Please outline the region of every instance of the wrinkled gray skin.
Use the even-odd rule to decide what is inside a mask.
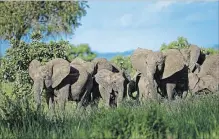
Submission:
[[[128,89],[129,96],[133,98],[133,99],[137,99],[141,102],[145,102],[144,101],[149,99],[153,99],[152,93],[148,91],[150,90],[148,89],[149,85],[149,80],[147,80],[147,78],[141,74],[137,74],[134,79],[135,80],[131,80],[129,84]],[[137,97],[133,97],[132,93],[134,92],[137,91]],[[157,96],[158,94],[158,99],[160,99],[162,97],[161,94],[158,93]]]
[[[160,74],[158,73],[162,72],[164,61],[164,57],[162,53],[160,52],[153,52],[153,51],[141,48],[137,48],[133,53],[131,56],[131,61],[133,68],[137,71],[137,75],[139,73],[141,73],[141,77],[142,75],[147,81],[147,85],[146,83],[144,88],[145,88],[143,92],[146,92],[146,90],[148,94],[151,94],[152,98],[156,100],[158,99],[157,89],[158,85],[158,79],[160,79]],[[138,81],[137,80],[136,84],[138,85]],[[129,95],[131,94],[129,91]],[[134,77],[137,78],[137,77],[138,76]],[[138,95],[141,96],[141,94]],[[135,78],[134,80],[136,80]]]
[[[125,78],[124,85],[123,83],[124,87],[124,92],[127,92],[127,87],[129,83],[130,79],[130,76],[120,69],[114,64],[111,62],[110,62],[105,58],[96,58],[91,62],[95,65],[94,66],[93,78],[100,70],[105,69],[114,73],[118,73],[120,72],[122,73],[124,78]],[[99,85],[95,79],[94,79],[92,91],[92,101],[94,101],[94,105],[98,105],[96,104],[98,103],[100,98],[102,98],[101,93],[100,95],[100,90]],[[124,97],[126,97],[126,93],[124,93]]]
[[[124,80],[123,73],[113,73],[113,72],[106,69],[100,69],[95,76],[95,79],[96,81],[99,85],[99,89],[102,97],[105,103],[105,106],[108,107],[112,106],[114,102],[117,107],[120,106],[121,103],[124,97],[124,92],[125,94],[124,88],[125,78]]]
[[[189,90],[194,94],[198,94],[203,91],[209,92],[213,93],[219,91],[219,59],[219,54],[213,54],[215,55],[210,55],[206,57],[206,59],[201,67],[200,72],[198,73],[190,73],[188,77],[189,77]]]
[[[37,107],[38,109],[41,104],[41,95],[44,87],[46,90],[46,97],[47,103],[50,109],[52,108],[54,112],[54,102],[57,102],[60,106],[62,110],[64,110],[66,101],[71,100],[73,100],[77,102],[79,107],[82,106],[86,98],[87,93],[88,95],[92,87],[92,79],[89,73],[85,70],[83,66],[78,65],[70,63],[64,59],[58,58],[48,61],[45,65],[41,65],[39,61],[35,60],[32,61],[29,66],[29,74],[33,80],[34,82],[33,86],[33,90],[35,95],[35,99],[37,103]]]
[[[188,88],[188,72],[192,72],[197,71],[199,72],[200,68],[199,63],[203,62],[203,60],[200,60],[201,50],[197,46],[193,45],[188,49],[184,49],[180,50],[176,49],[171,49],[167,50],[164,52],[154,52],[150,50],[139,48],[136,49],[133,53],[131,57],[131,61],[133,68],[137,70],[137,73],[142,73],[142,76],[147,79],[147,90],[152,93],[153,98],[157,99],[159,95],[158,94],[158,87],[160,88],[160,92],[162,96],[166,96],[166,94],[169,100],[170,100],[174,99],[174,95],[179,95],[182,97],[186,97]],[[138,82],[135,83],[138,84]]]
[[[165,57],[165,61],[164,65],[165,65],[160,84],[161,84],[161,91],[165,94],[167,94],[169,100],[171,100],[175,98],[173,97],[177,95],[183,98],[187,97],[188,92],[188,73],[191,73],[196,72],[196,73],[200,72],[200,66],[203,62],[205,59],[205,55],[201,53],[201,49],[197,46],[192,44],[189,48],[185,48],[180,50],[174,49],[170,49],[164,52],[163,53]]]

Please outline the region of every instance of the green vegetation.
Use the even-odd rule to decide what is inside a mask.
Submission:
[[[163,51],[164,51],[168,49],[173,49],[173,48],[177,49],[188,48],[190,45],[187,39],[183,37],[178,37],[176,41],[173,41],[168,44],[164,43],[162,44],[160,50]]]
[[[178,49],[189,48],[191,44],[188,42],[187,38],[182,37],[178,37],[176,41],[173,41],[168,44],[164,43],[162,44],[160,50],[163,51],[167,50],[168,49]],[[206,54],[217,54],[219,53],[219,49],[216,49],[212,47],[213,48],[207,48],[201,47],[202,52]]]
[[[44,111],[37,113],[25,99],[18,99],[12,101],[8,98],[1,101],[0,108],[0,138],[189,138],[193,139],[198,138],[203,138],[216,139],[219,135],[219,95],[210,95],[204,97],[194,98],[190,100],[177,100],[170,103],[165,102],[160,104],[150,102],[140,105],[131,101],[126,101],[121,108],[115,109],[101,109],[95,110],[87,109],[87,111],[76,112],[73,104],[68,103],[66,113],[55,117],[52,117]]]
[[[5,1],[0,3],[0,39],[10,41],[11,46],[6,52],[4,56],[0,56],[0,86],[0,138],[126,138],[203,138],[216,139],[219,135],[219,95],[217,94],[194,98],[189,98],[186,100],[178,100],[171,102],[156,103],[152,102],[146,102],[141,105],[135,101],[127,100],[124,102],[123,106],[117,109],[105,109],[100,106],[99,110],[89,108],[85,111],[76,112],[75,106],[73,102],[68,102],[66,110],[64,114],[57,113],[53,116],[48,113],[48,109],[44,99],[42,110],[37,112],[33,100],[33,95],[31,89],[33,83],[28,74],[28,67],[30,62],[34,59],[36,59],[43,63],[57,57],[72,61],[75,57],[79,57],[87,61],[93,60],[96,56],[91,50],[88,44],[73,45],[66,41],[52,42],[47,43],[40,41],[48,35],[73,34],[76,28],[80,26],[80,18],[86,15],[87,2],[83,1],[59,2],[40,1],[26,2],[19,2]],[[133,76],[135,72],[132,67],[129,57],[117,56],[110,60],[129,74]],[[161,51],[173,48],[188,48],[190,45],[186,38],[182,37],[178,37],[176,41],[161,46]],[[214,54],[219,52],[213,48],[201,48],[204,53]],[[21,38],[26,36],[30,37],[29,42],[24,42]]]
[[[42,31],[43,34],[47,36],[52,34],[57,35],[60,33],[66,33],[70,34],[74,33],[75,29],[81,25],[79,21],[82,17],[86,15],[86,9],[88,6],[86,1],[68,1],[70,2],[62,1],[25,1],[26,2],[18,1],[4,1],[0,3],[0,16],[1,14],[0,23],[0,37],[3,39],[9,40],[13,38],[19,41],[22,37],[26,35],[30,35],[30,31]]]
[[[116,65],[120,68],[126,71],[129,75],[134,76],[135,72],[135,71],[132,66],[130,59],[130,56],[125,57],[125,56],[118,55],[118,56],[113,57],[110,61]]]

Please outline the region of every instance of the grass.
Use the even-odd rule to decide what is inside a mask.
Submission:
[[[28,101],[22,100],[7,100],[0,108],[0,138],[75,138],[79,139],[83,138],[87,139],[98,138],[152,138],[156,139],[161,138],[184,138],[188,139],[199,138],[205,138],[213,139],[219,138],[219,95],[213,95],[204,96],[183,100],[178,100],[171,102],[164,102],[160,104],[153,102],[146,102],[143,104],[139,104],[134,101],[129,100],[125,101],[121,107],[116,109],[105,109],[101,107],[98,109],[91,109],[89,108],[85,111],[76,111],[73,103],[68,103],[65,113],[60,115],[52,116],[48,114],[46,108],[43,111],[37,112],[32,108]]]

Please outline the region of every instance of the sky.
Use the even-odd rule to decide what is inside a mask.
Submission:
[[[218,0],[155,0],[151,1],[141,0],[137,1],[131,0],[120,0],[116,1],[108,0],[103,1],[97,0],[90,0],[88,3],[90,7],[87,11],[87,15],[81,19],[82,26],[76,29],[75,34],[65,38],[73,44],[88,43],[91,48],[91,50],[99,52],[121,52],[135,49],[138,47],[154,50],[158,50],[163,42],[168,43],[177,39],[178,36],[182,36],[188,39],[189,42],[199,46],[208,47],[219,43],[219,26],[218,28],[219,21],[218,8],[219,4]],[[5,47],[1,47],[1,51],[4,51]]]

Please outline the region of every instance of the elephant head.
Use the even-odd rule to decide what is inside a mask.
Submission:
[[[157,83],[161,77],[159,77],[160,73],[162,73],[162,69],[163,71],[165,57],[164,56],[161,52],[153,52],[153,51],[141,48],[137,48],[133,53],[131,57],[131,61],[133,68],[137,70],[138,73],[142,73],[142,76],[146,77],[148,80],[149,85],[148,86],[149,92],[151,92],[154,98],[157,98],[157,93],[156,95],[157,89],[158,83]]]
[[[110,71],[113,71],[113,67],[109,61],[108,62],[106,58],[95,58],[92,62],[94,65],[95,66],[94,75],[99,71],[102,69],[106,69]]]
[[[197,74],[199,75],[197,76],[202,77],[206,75],[210,75],[216,78],[218,82],[219,80],[219,69],[218,71],[219,63],[219,54],[215,54],[207,56],[205,61],[203,63],[200,70],[200,73]]]
[[[194,73],[189,73],[189,89],[191,92],[196,94],[200,92],[208,90],[206,91],[211,92],[213,93],[219,90],[219,84],[217,80],[217,79],[210,75],[206,75],[201,77],[198,77],[198,75]]]
[[[202,65],[202,64],[205,59],[205,53],[204,55],[201,51],[201,47],[200,49],[197,45],[193,45],[193,43],[189,48],[185,48],[180,50],[181,54],[182,52],[183,58],[184,60],[187,65],[190,72],[194,72],[197,68],[199,71],[199,66]]]
[[[203,63],[201,67],[200,72],[196,74],[192,73],[189,74],[189,87],[191,91],[195,93],[203,90],[206,89],[212,92],[215,92],[219,90],[219,69],[218,71],[219,63],[219,54],[214,54],[206,57],[206,59]],[[195,85],[194,83],[195,80]]]
[[[32,78],[34,82],[33,86],[33,90],[35,95],[35,99],[37,103],[38,108],[39,107],[41,103],[41,94],[44,87],[44,84],[47,89],[51,88],[52,89],[53,89],[59,85],[62,81],[70,72],[70,67],[69,62],[65,60],[60,58],[56,58],[48,62],[44,65],[41,65],[39,61],[37,60],[32,60],[30,64],[29,65],[29,74],[31,78]]]
[[[123,73],[119,72],[120,73],[113,73],[113,72],[106,69],[103,69],[99,71],[98,72],[95,76],[95,79],[98,84],[102,87],[103,87],[107,94],[103,94],[103,92],[101,92],[102,95],[106,95],[106,96],[109,95],[109,94],[114,92],[116,94],[112,94],[117,98],[117,105],[121,102],[124,96],[124,82],[125,80],[123,76]],[[107,98],[105,99],[109,99],[111,98]],[[103,97],[105,97],[103,96],[101,96]]]

